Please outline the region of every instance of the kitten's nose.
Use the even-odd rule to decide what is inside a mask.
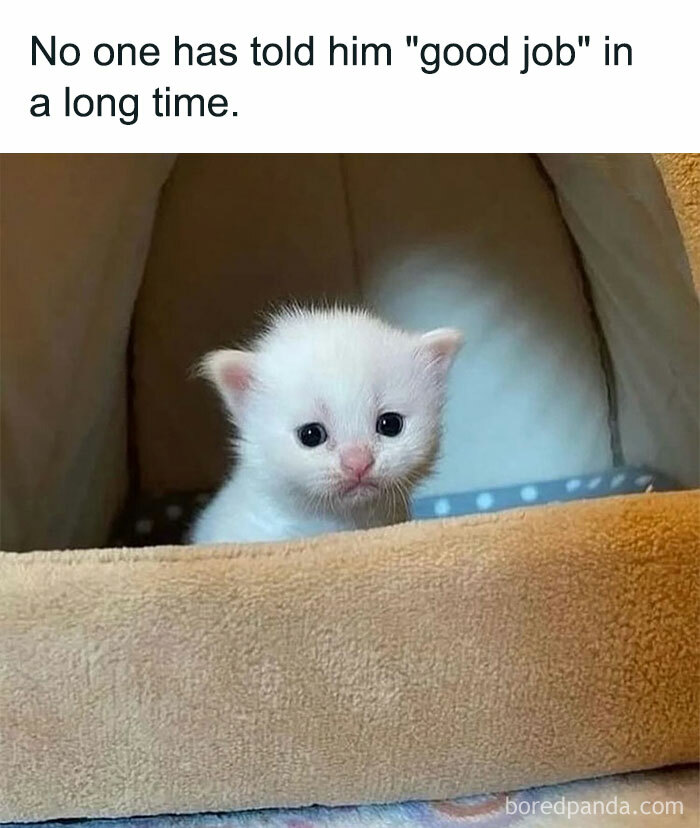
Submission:
[[[374,462],[374,457],[371,451],[367,446],[359,445],[352,445],[344,448],[340,450],[340,463],[342,470],[354,477],[359,481],[371,467]]]

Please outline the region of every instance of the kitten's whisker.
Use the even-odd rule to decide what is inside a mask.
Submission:
[[[410,515],[410,501],[409,503],[410,495],[409,484],[400,479],[397,479],[396,486],[398,492],[402,500],[406,515]]]
[[[396,491],[394,487],[390,487],[388,490],[391,496],[391,509],[392,521],[396,520],[397,511],[396,504]]]

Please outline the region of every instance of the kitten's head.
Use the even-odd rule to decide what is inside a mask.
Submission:
[[[274,485],[318,507],[334,510],[350,509],[372,501],[388,491],[405,492],[430,470],[438,450],[448,367],[462,343],[461,333],[453,329],[441,329],[422,334],[409,333],[392,327],[362,310],[292,310],[273,316],[265,333],[247,350],[218,350],[203,359],[203,372],[216,385],[238,430],[240,459]]]

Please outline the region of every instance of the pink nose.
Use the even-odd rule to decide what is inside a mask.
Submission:
[[[342,469],[351,476],[360,480],[366,473],[374,463],[374,458],[369,448],[365,446],[355,445],[341,449],[340,454],[340,464]]]

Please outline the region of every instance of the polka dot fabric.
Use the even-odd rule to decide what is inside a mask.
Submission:
[[[589,498],[652,491],[666,491],[679,488],[665,476],[645,468],[630,467],[617,469],[595,475],[575,476],[556,480],[441,495],[415,498],[412,504],[413,517],[417,519],[440,518],[499,511],[506,509]],[[133,547],[180,544],[185,543],[188,529],[197,513],[208,501],[210,493],[174,493],[134,501],[129,504],[115,526],[110,545]]]
[[[672,481],[663,475],[644,468],[630,467],[616,469],[600,474],[568,477],[555,480],[442,495],[438,497],[420,497],[415,499],[412,505],[413,515],[416,519],[424,519],[500,511],[507,509],[590,498],[653,491],[666,491],[678,488]]]

